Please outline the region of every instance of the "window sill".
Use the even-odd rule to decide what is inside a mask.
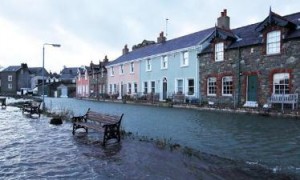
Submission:
[[[207,96],[214,97],[216,97],[216,94],[207,94]]]
[[[274,53],[272,54],[267,54],[263,56],[268,57],[269,57],[281,55],[281,53]]]
[[[190,66],[188,65],[182,65],[179,67],[184,68]]]
[[[222,94],[223,97],[232,97],[234,95],[230,94]]]

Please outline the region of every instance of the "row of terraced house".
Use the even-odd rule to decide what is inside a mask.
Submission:
[[[268,16],[260,22],[233,29],[230,28],[230,19],[225,8],[215,26],[201,31],[173,39],[167,40],[162,31],[156,41],[145,40],[141,43],[133,46],[131,51],[125,46],[120,57],[112,61],[105,60],[97,65],[93,63],[89,66],[81,68],[77,79],[77,97],[105,97],[116,98],[120,99],[125,96],[133,98],[148,98],[159,101],[170,100],[197,103],[205,103],[234,106],[248,106],[253,107],[262,106],[268,102],[272,96],[281,96],[292,95],[298,105],[298,95],[300,88],[300,12],[284,16],[275,13],[270,9]]]

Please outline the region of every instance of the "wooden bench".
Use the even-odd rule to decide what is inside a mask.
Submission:
[[[22,108],[22,113],[26,112],[30,114],[30,116],[33,114],[38,114],[40,118],[41,109],[40,111],[41,102],[40,102],[33,101],[29,103],[25,103]]]
[[[0,97],[1,107],[4,108],[6,107],[6,97]]]
[[[87,112],[85,115],[81,116],[76,116],[72,117],[73,125],[73,134],[74,136],[76,130],[82,128],[88,133],[88,129],[93,129],[100,132],[104,132],[103,141],[103,146],[105,146],[108,140],[112,139],[116,139],[118,143],[119,141],[120,143],[120,127],[123,114],[121,116],[105,114],[97,112],[91,111],[89,108]]]
[[[294,110],[295,106],[297,109],[298,105],[298,95],[297,93],[295,94],[272,94],[270,98],[269,97],[269,102],[270,104],[274,104],[277,103],[282,104],[282,111],[283,109],[283,104],[292,104],[292,109]]]

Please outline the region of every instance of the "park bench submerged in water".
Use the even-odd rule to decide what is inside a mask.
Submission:
[[[22,113],[26,112],[30,114],[30,116],[33,114],[38,114],[40,118],[41,108],[40,110],[41,102],[40,102],[33,101],[29,103],[25,103],[22,108]]]
[[[93,129],[99,132],[103,132],[104,133],[103,138],[103,146],[105,146],[108,140],[112,139],[116,139],[118,143],[119,141],[120,143],[120,127],[123,114],[121,116],[105,114],[97,112],[91,111],[89,108],[87,112],[85,115],[81,116],[75,116],[72,118],[73,124],[73,130],[72,132],[74,136],[76,130],[82,128],[88,133],[88,129]]]
[[[0,97],[0,99],[1,107],[4,108],[6,107],[6,97]]]

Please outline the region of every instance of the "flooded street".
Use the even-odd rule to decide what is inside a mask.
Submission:
[[[83,101],[72,99],[47,99],[47,106],[56,111],[70,109],[77,115],[82,114],[89,107],[100,112],[105,112],[118,114],[124,111],[125,115],[122,124],[124,129],[138,135],[156,139],[166,139],[172,143],[181,144],[181,150],[175,150],[171,151],[167,148],[159,148],[155,143],[141,141],[137,138],[126,137],[120,143],[103,148],[100,143],[101,136],[97,133],[91,131],[87,137],[85,133],[79,133],[72,136],[72,123],[66,122],[59,126],[49,124],[49,118],[44,116],[31,118],[23,114],[19,108],[9,106],[5,109],[0,109],[0,179],[56,179],[60,178],[67,179],[181,179],[264,179],[268,178],[279,179],[289,176],[299,176],[299,131],[299,121],[295,120],[254,117],[247,115],[236,115],[223,113],[207,112],[186,109],[162,108],[124,104]],[[188,146],[200,151],[194,154],[189,151],[184,150],[183,146]]]
[[[47,101],[47,106],[56,111],[70,109],[77,115],[83,114],[89,108],[95,111],[117,114],[125,113],[122,125],[125,130],[141,136],[146,136],[152,138],[166,139],[171,140],[171,142],[194,148],[202,152],[232,159],[246,162],[250,164],[258,164],[269,168],[275,171],[279,171],[290,172],[300,174],[300,121],[296,119],[275,117],[269,117],[247,114],[238,114],[219,112],[202,111],[189,109],[166,108],[150,106],[146,106],[105,102],[99,102],[71,99],[57,99],[49,98]]]

